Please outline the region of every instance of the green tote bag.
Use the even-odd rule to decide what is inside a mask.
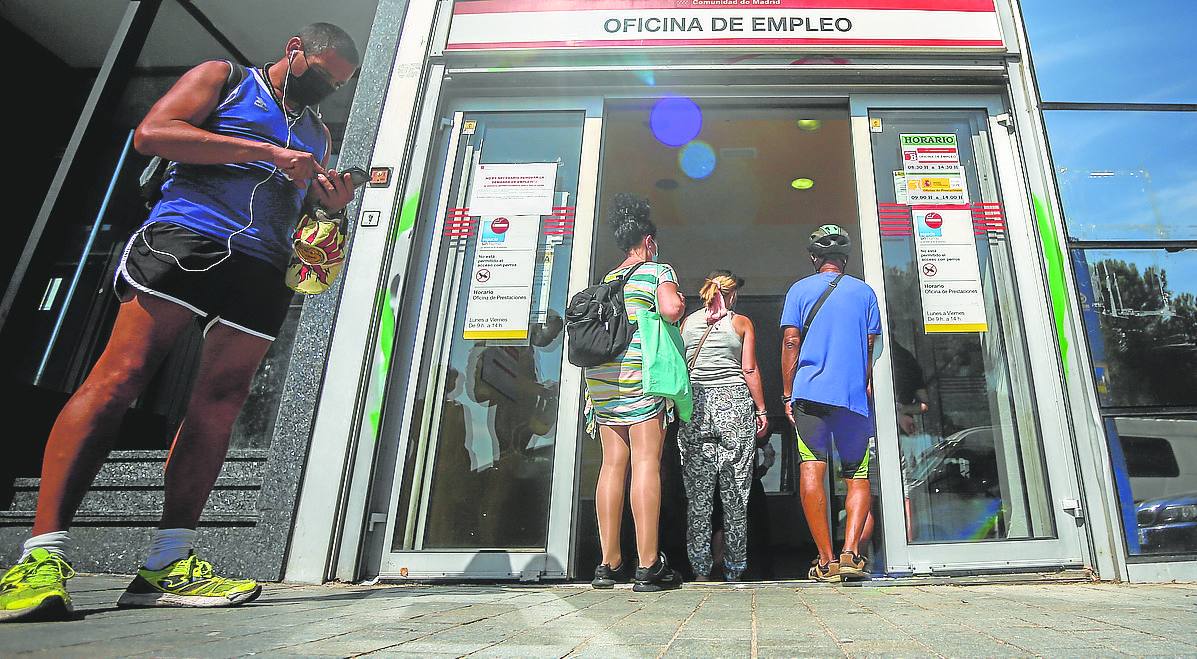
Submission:
[[[643,309],[637,312],[637,323],[640,331],[643,353],[643,376],[642,389],[645,394],[663,397],[674,401],[680,419],[685,423],[691,420],[693,409],[693,397],[684,355],[684,345],[679,328],[665,321],[656,310]]]

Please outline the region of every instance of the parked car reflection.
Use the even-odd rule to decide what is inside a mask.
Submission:
[[[1197,492],[1188,492],[1143,501],[1136,506],[1136,515],[1140,547],[1144,553],[1189,553],[1197,544]]]
[[[993,426],[980,426],[960,431],[939,440],[904,464],[908,521],[912,542],[943,542],[1004,537],[1005,518],[995,445]]]

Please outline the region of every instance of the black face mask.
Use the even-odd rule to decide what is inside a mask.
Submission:
[[[285,100],[289,100],[298,106],[313,106],[318,104],[325,98],[335,91],[335,87],[313,69],[310,64],[304,74],[296,75],[291,72],[289,61],[288,72],[288,80],[285,87]]]

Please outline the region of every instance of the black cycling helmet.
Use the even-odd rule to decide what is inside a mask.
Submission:
[[[846,231],[836,224],[826,224],[819,227],[810,234],[808,249],[812,255],[821,258],[840,255],[846,257],[851,253],[851,240]]]

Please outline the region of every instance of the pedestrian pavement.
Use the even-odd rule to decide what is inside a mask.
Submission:
[[[102,657],[364,656],[375,657],[612,657],[985,656],[1197,656],[1197,584],[1009,583],[974,585],[890,585],[881,581],[849,586],[798,582],[758,584],[689,584],[677,591],[635,594],[627,586],[600,592],[581,585],[307,585],[269,584],[258,602],[236,609],[117,609],[114,604],[128,578],[86,575],[70,581],[78,617],[75,621],[0,624],[0,656]]]

